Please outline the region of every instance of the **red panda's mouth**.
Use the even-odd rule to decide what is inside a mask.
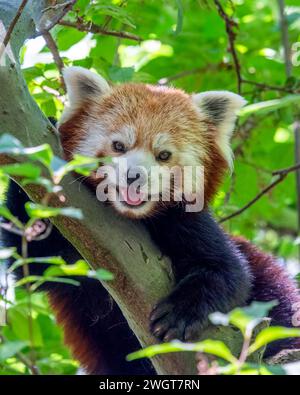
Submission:
[[[146,203],[147,199],[147,195],[141,191],[136,189],[135,193],[132,193],[132,191],[130,191],[128,187],[119,187],[118,190],[120,197],[122,197],[122,203],[124,203],[128,206],[133,207],[138,207]]]

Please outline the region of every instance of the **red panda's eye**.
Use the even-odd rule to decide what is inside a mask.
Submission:
[[[166,151],[161,151],[158,155],[158,159],[162,161],[166,161],[170,159],[171,155],[172,155],[171,152],[164,150]]]
[[[125,150],[125,146],[122,142],[116,141],[115,140],[112,144],[112,147],[114,151],[119,152],[125,152],[126,148]]]

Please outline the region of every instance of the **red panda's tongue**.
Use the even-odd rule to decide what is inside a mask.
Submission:
[[[131,193],[131,194],[129,193],[129,189],[126,187],[120,187],[119,190],[121,195],[124,200],[128,205],[137,206],[143,203],[144,195],[142,192]],[[131,195],[135,195],[133,196],[129,196]]]

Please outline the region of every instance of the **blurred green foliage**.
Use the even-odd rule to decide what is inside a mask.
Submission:
[[[70,14],[65,18],[73,22],[80,18],[81,22],[97,24],[109,30],[126,31],[141,37],[141,42],[105,35],[80,32],[73,28],[64,26],[56,26],[52,31],[65,65],[78,65],[93,69],[115,83],[130,81],[157,83],[168,83],[191,92],[220,89],[237,91],[236,77],[224,24],[217,11],[213,1],[175,0],[160,1],[156,0],[104,0],[98,1],[79,0]],[[232,176],[228,176],[214,203],[215,213],[219,218],[229,214],[245,204],[271,181],[271,171],[294,164],[293,115],[297,107],[291,104],[281,108],[272,110],[267,113],[254,113],[251,118],[251,127],[247,128],[247,121],[242,119],[233,140],[233,147],[236,152],[235,168]],[[242,78],[259,83],[295,88],[300,86],[300,66],[293,68],[293,78],[286,80],[277,4],[274,0],[257,1],[247,0],[222,1],[224,9],[238,23],[236,48],[241,66]],[[265,249],[285,258],[297,257],[297,222],[295,180],[294,174],[290,174],[284,181],[241,215],[225,223],[225,227],[235,234],[241,234],[258,243]],[[28,42],[22,53],[25,62],[23,70],[31,92],[47,116],[60,116],[65,98],[60,83],[58,70],[49,51],[39,40]],[[242,84],[242,93],[250,104],[285,97],[287,93],[274,90],[265,90],[251,84]],[[300,6],[298,0],[287,0],[286,7],[291,45],[300,41]],[[39,45],[40,53],[32,55],[32,48]],[[294,57],[297,61],[297,52]]]
[[[28,295],[24,289],[18,288],[15,293],[15,303],[8,308],[8,318],[9,325],[2,328],[1,335],[6,341],[0,345],[0,375],[25,374],[30,374],[31,372],[23,361],[35,361],[36,366],[41,374],[75,374],[78,368],[78,363],[72,359],[68,350],[63,344],[63,336],[62,329],[57,326],[53,313],[51,311],[45,294],[41,293],[31,294],[30,299],[32,322],[32,329],[30,335],[28,321],[29,312]],[[32,343],[28,342],[31,337]],[[34,349],[32,351],[32,344]]]
[[[19,234],[22,239],[22,251],[18,252],[16,246],[12,245],[7,248],[0,248],[0,374],[75,374],[78,368],[78,363],[71,358],[67,349],[64,345],[61,330],[57,326],[45,294],[40,291],[42,285],[46,282],[64,283],[79,286],[78,275],[105,281],[113,280],[113,274],[104,269],[92,270],[84,260],[80,260],[70,265],[60,257],[27,257],[27,247],[34,237],[32,226],[38,221],[59,215],[75,218],[82,219],[82,210],[72,207],[51,207],[46,203],[52,195],[62,196],[63,189],[59,184],[67,174],[74,171],[80,174],[86,175],[99,166],[99,159],[87,158],[77,154],[72,161],[68,162],[54,156],[52,149],[47,143],[36,147],[25,148],[19,140],[8,134],[3,133],[0,138],[0,153],[10,155],[16,158],[21,157],[26,158],[25,162],[0,166],[0,176],[3,184],[7,184],[9,176],[21,176],[20,185],[35,184],[45,187],[44,204],[26,203],[25,208],[29,218],[24,224],[10,212],[4,201],[0,203],[1,223],[4,218],[10,226],[9,230]],[[28,267],[30,263],[49,265],[41,276],[31,275]],[[23,276],[17,281],[12,281],[16,270],[21,268]],[[43,165],[46,177],[41,177],[41,169],[38,164]],[[7,259],[11,259],[11,263],[7,269],[6,264]]]
[[[150,346],[144,349],[133,352],[126,357],[130,361],[142,358],[151,358],[156,355],[175,352],[197,352],[202,354],[201,359],[206,362],[203,366],[200,362],[197,366],[198,374],[203,375],[236,375],[240,374],[245,375],[282,375],[288,373],[284,366],[267,364],[263,364],[263,353],[267,345],[277,340],[300,336],[300,329],[296,328],[289,328],[270,326],[266,317],[270,311],[278,303],[272,302],[252,302],[249,306],[242,308],[236,308],[227,314],[216,312],[210,315],[210,322],[215,325],[230,326],[239,332],[243,338],[241,349],[234,354],[225,342],[214,339],[207,339],[193,343],[183,343],[177,340],[167,343]],[[213,355],[213,361],[209,360],[206,355]]]

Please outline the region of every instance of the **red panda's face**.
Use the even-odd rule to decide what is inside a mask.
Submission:
[[[91,175],[90,180],[96,187],[99,200],[108,199],[120,214],[134,218],[149,217],[169,205],[184,199],[192,207],[196,202],[200,208],[211,199],[230,160],[230,151],[228,145],[228,140],[233,128],[236,110],[243,104],[243,98],[228,92],[211,92],[191,96],[177,89],[138,84],[125,84],[111,88],[103,78],[84,69],[74,67],[65,70],[65,76],[70,104],[63,114],[59,128],[66,158],[70,159],[75,153],[87,156],[110,157],[112,162],[99,168],[97,174]]]

